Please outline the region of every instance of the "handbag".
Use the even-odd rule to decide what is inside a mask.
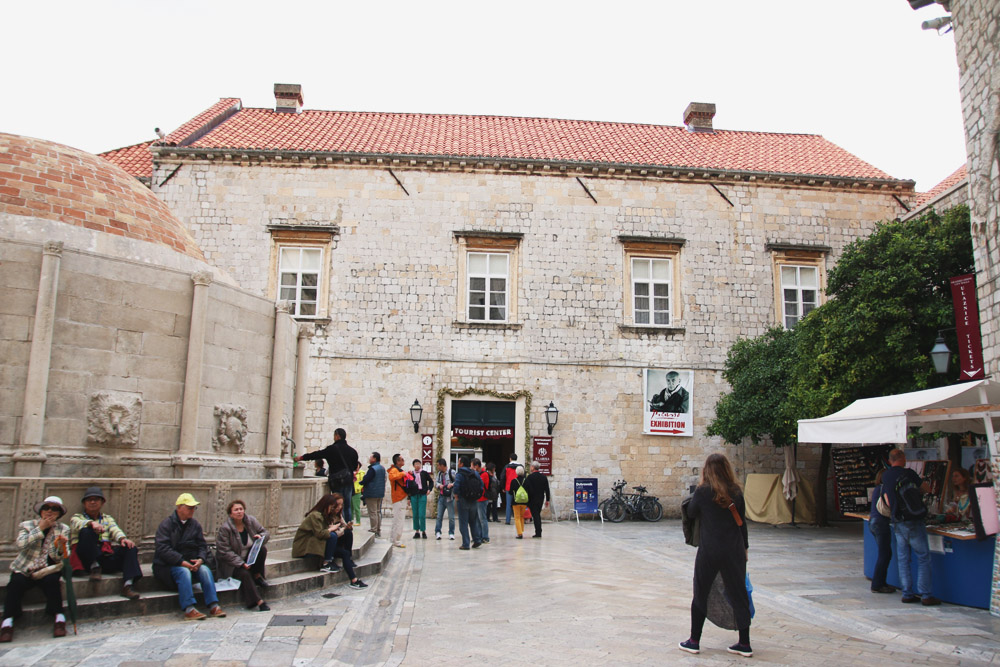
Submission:
[[[52,564],[34,571],[30,572],[31,579],[39,580],[51,574],[61,571],[63,566],[60,562],[59,564]]]
[[[353,473],[347,469],[346,462],[342,454],[339,450],[335,450],[337,453],[344,467],[330,474],[329,481],[331,487],[338,488],[344,487],[351,483],[354,479]]]
[[[879,514],[887,518],[891,518],[891,513],[889,508],[884,499],[884,495],[880,494],[877,500],[876,505],[876,509]]]

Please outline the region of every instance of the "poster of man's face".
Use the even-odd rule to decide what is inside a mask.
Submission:
[[[673,370],[645,369],[643,378],[644,396],[644,433],[659,435],[675,435],[692,436],[692,399],[694,375],[693,371]]]

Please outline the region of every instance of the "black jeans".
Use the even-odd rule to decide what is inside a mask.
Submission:
[[[63,612],[59,572],[52,573],[38,580],[29,577],[17,572],[12,572],[6,589],[6,596],[4,605],[3,618],[19,618],[22,614],[22,601],[26,591],[36,586],[41,587],[46,599],[45,612],[50,615],[55,615]]]
[[[542,503],[534,504],[529,502],[528,507],[529,508],[534,526],[534,533],[537,537],[542,535],[542,520],[541,515],[543,506]]]
[[[132,579],[134,583],[143,577],[138,559],[138,551],[137,547],[127,548],[120,545],[112,547],[112,553],[102,552],[101,539],[89,526],[81,529],[79,533],[79,540],[76,546],[76,553],[85,571],[89,571],[94,562],[106,573],[122,572],[123,580]]]
[[[888,519],[883,518],[869,521],[869,529],[877,542],[877,557],[871,581],[871,589],[875,590],[887,585],[886,577],[892,554],[892,530]]]
[[[267,553],[266,547],[262,547],[254,564],[249,567],[249,570],[243,567],[235,568],[231,576],[241,582],[240,591],[245,603],[247,607],[254,607],[262,597],[256,587],[256,579],[265,577],[265,564]]]

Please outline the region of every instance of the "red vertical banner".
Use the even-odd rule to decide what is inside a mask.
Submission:
[[[959,378],[960,382],[985,378],[975,278],[974,273],[950,278],[952,292],[961,372]]]
[[[421,460],[424,466],[432,466],[434,462],[433,434],[423,434],[421,441]]]
[[[533,438],[533,453],[532,460],[537,461],[540,465],[539,472],[547,476],[551,476],[552,462],[552,445],[553,437],[548,437],[537,436]]]

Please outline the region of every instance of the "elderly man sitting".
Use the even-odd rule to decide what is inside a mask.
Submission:
[[[193,588],[195,576],[201,585],[205,603],[209,609],[209,616],[219,618],[227,616],[218,603],[213,573],[204,563],[209,553],[201,525],[193,517],[199,503],[191,493],[183,493],[176,499],[174,512],[162,521],[156,532],[153,565],[153,574],[160,582],[169,587],[176,587],[179,593],[179,601],[185,620],[204,620],[207,616],[196,609]]]
[[[119,527],[113,517],[102,512],[106,499],[98,486],[92,486],[85,491],[82,501],[84,512],[77,513],[71,519],[73,554],[71,559],[74,569],[89,572],[90,581],[100,581],[103,572],[121,572],[123,579],[122,596],[131,599],[138,599],[141,595],[133,589],[134,583],[143,577],[138,559],[138,548]]]

